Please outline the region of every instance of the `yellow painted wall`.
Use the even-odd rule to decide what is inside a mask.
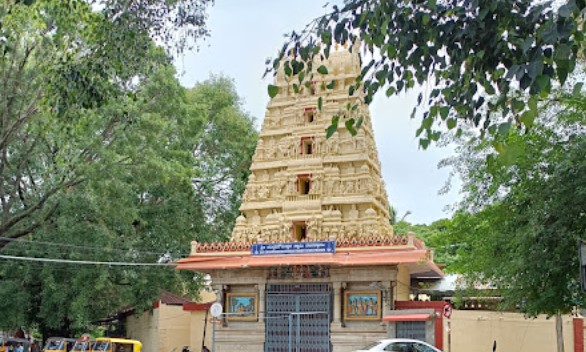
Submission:
[[[211,315],[208,315],[208,321],[206,326],[205,323],[205,311],[198,311],[196,312],[191,312],[190,319],[191,328],[190,331],[190,344],[192,352],[197,352],[201,351],[202,341],[203,337],[203,333],[204,325],[206,328],[205,340],[205,344],[211,351],[212,330],[211,319]]]
[[[183,306],[179,305],[169,305],[161,304],[158,310],[160,311],[159,320],[159,348],[157,352],[181,352],[184,346],[189,346],[190,344],[189,338],[190,332],[191,322],[190,318],[191,312],[183,310]]]
[[[408,268],[403,266],[398,266],[397,279],[397,284],[396,289],[395,300],[406,301],[410,300],[410,273]]]
[[[207,324],[205,324],[206,312],[204,311],[192,311],[190,317],[190,339],[189,339],[192,352],[200,352],[202,343],[204,325],[206,329],[205,340],[205,345],[211,350],[212,327],[211,322],[212,317],[209,314]],[[210,291],[202,290],[200,293],[199,302],[206,303],[216,301],[216,295]]]
[[[126,321],[126,331],[129,338],[140,340],[143,344],[143,352],[181,352],[184,346],[189,346],[190,352],[201,352],[204,325],[206,329],[205,343],[210,349],[212,335],[211,316],[208,317],[208,324],[205,325],[205,311],[185,311],[182,306],[177,306],[161,304],[151,312],[146,312],[139,317],[133,316],[129,316]],[[210,302],[215,301],[215,294],[204,291],[200,295],[200,302]]]
[[[158,333],[159,323],[159,309],[154,309],[153,312],[146,312],[139,316],[129,316],[126,320],[126,333],[129,338],[135,339],[141,341],[143,345],[142,352],[157,352],[159,345]]]
[[[444,320],[444,352],[484,352],[492,350],[493,341],[497,340],[497,351],[533,352],[540,351],[556,351],[555,318],[548,319],[544,316],[540,316],[536,319],[525,319],[522,314],[514,313],[506,313],[487,311],[474,311],[454,310],[450,320],[451,330],[451,350],[448,345],[447,320]],[[565,351],[573,351],[573,332],[572,317],[566,316],[563,324]]]

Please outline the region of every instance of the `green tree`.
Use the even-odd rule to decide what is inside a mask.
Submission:
[[[66,190],[58,198],[52,216],[27,237],[7,242],[1,254],[11,256],[108,262],[155,263],[167,251],[174,259],[186,254],[185,245],[194,239],[199,241],[224,239],[229,235],[239,205],[241,182],[246,179],[256,139],[252,117],[242,112],[232,81],[222,77],[215,77],[188,91],[179,85],[172,67],[162,64],[150,75],[141,80],[132,96],[108,107],[108,112],[123,111],[130,122],[103,156],[105,161],[85,166],[83,182]],[[200,282],[193,279],[193,273],[179,272],[170,267],[116,266],[95,265],[85,266],[60,263],[24,262],[12,259],[0,261],[0,279],[3,283],[0,293],[0,309],[11,318],[0,321],[0,328],[9,329],[17,326],[36,327],[46,336],[79,334],[87,331],[95,321],[106,317],[124,307],[133,306],[138,313],[148,310],[162,289],[196,297]],[[208,194],[216,195],[221,206],[210,208]]]
[[[449,162],[461,171],[468,196],[461,212],[454,217],[443,240],[451,243],[458,249],[452,269],[463,273],[473,281],[487,282],[497,288],[505,298],[503,306],[518,309],[532,317],[538,314],[556,315],[558,331],[558,351],[564,350],[561,335],[561,314],[568,313],[576,306],[584,306],[586,296],[580,291],[577,248],[575,244],[586,236],[586,219],[583,214],[586,207],[586,141],[584,113],[586,106],[586,99],[583,95],[575,94],[561,98],[562,104],[543,111],[543,119],[538,126],[522,136],[513,133],[497,138],[496,143],[505,142],[516,147],[507,151],[504,158],[493,158],[495,141],[478,141],[462,145],[460,157]],[[508,155],[513,150],[516,155]]]
[[[348,87],[348,94],[361,100],[355,92],[364,91],[364,101],[369,104],[377,92],[382,90],[389,96],[398,94],[424,84],[431,86],[428,93],[420,93],[412,117],[419,107],[424,111],[418,134],[422,148],[439,139],[443,128],[462,133],[462,128],[473,124],[483,132],[506,135],[511,126],[530,128],[536,118],[538,102],[548,97],[552,87],[557,83],[564,84],[569,74],[574,70],[577,57],[585,50],[583,13],[586,6],[585,0],[569,0],[564,2],[520,0],[469,1],[349,0],[340,7],[334,5],[326,15],[318,17],[300,32],[292,32],[275,59],[267,62],[270,66],[266,71],[275,73],[281,67],[287,76],[297,79],[296,86],[310,85],[314,78],[329,72],[322,62],[338,44],[348,44],[349,50],[360,51],[364,59],[362,72],[353,84]],[[362,117],[353,115],[353,105],[348,105],[349,112],[343,118],[347,128],[352,132],[361,125]],[[274,96],[279,93],[277,87],[269,85],[269,95]],[[336,82],[324,82],[323,89],[333,89]],[[341,117],[333,116],[331,125],[337,125]]]
[[[0,236],[16,238],[29,234],[50,220],[58,207],[59,197],[86,180],[86,169],[117,161],[107,158],[125,137],[125,132],[135,121],[129,118],[127,108],[131,107],[137,85],[154,71],[158,66],[170,62],[166,55],[153,49],[152,37],[168,44],[167,49],[180,49],[188,45],[189,38],[196,39],[207,34],[205,23],[206,0],[189,1],[161,0],[109,1],[54,0],[44,1],[27,0],[23,1],[4,1],[0,6],[0,123]]]
[[[212,76],[208,81],[198,84],[187,92],[187,103],[195,111],[203,112],[202,124],[198,131],[198,139],[192,150],[196,158],[196,165],[197,175],[192,179],[198,194],[201,198],[209,218],[209,239],[219,237],[225,239],[230,235],[236,218],[248,177],[251,160],[257,140],[257,133],[254,129],[254,119],[247,114],[243,112],[240,99],[235,90],[234,84],[230,79],[220,76]]]
[[[450,219],[439,219],[428,225],[424,224],[412,224],[407,221],[402,220],[393,225],[394,230],[397,234],[404,235],[413,232],[417,238],[423,240],[427,247],[433,250],[434,254],[434,262],[444,265],[446,266],[444,270],[451,271],[451,265],[455,258],[455,247],[450,244],[446,239],[446,232],[450,223]]]

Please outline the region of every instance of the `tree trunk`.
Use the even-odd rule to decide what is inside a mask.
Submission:
[[[564,352],[564,345],[563,330],[563,326],[562,315],[560,311],[558,311],[555,316],[556,330],[557,350],[557,352]]]

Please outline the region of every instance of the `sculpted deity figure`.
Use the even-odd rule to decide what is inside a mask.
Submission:
[[[284,194],[286,190],[287,183],[287,179],[284,177],[279,180],[280,190],[280,195],[284,195]]]
[[[246,202],[250,200],[250,186],[247,186],[245,190],[243,195],[242,198],[243,201]]]
[[[311,180],[311,186],[310,193],[320,193],[321,191],[321,175],[319,174],[317,174],[313,176]]]
[[[255,200],[258,196],[256,193],[256,185],[253,185],[249,184],[246,190],[248,195],[248,200]]]
[[[369,224],[365,226],[365,228],[364,232],[369,236],[373,236],[377,235],[377,226],[374,224]]]
[[[361,132],[359,135],[354,138],[355,145],[355,149],[359,151],[364,149],[365,145],[365,138],[363,134]]]
[[[257,145],[255,156],[256,159],[260,160],[264,159],[265,155],[264,150],[264,143],[262,139],[259,139]]]
[[[349,194],[354,193],[354,182],[353,180],[349,180],[345,182],[344,194]]]
[[[263,182],[265,182],[269,180],[269,176],[268,172],[262,172],[260,175],[259,180]]]
[[[329,236],[337,239],[341,238],[339,236],[339,234],[338,227],[336,225],[332,225],[330,231]]]
[[[342,239],[343,240],[348,240],[347,236],[346,235],[345,226],[343,225],[341,225],[339,229],[339,233],[338,238]]]
[[[339,142],[338,138],[333,137],[335,138],[331,138],[332,142],[331,147],[331,153],[334,154],[339,154],[340,150]]]
[[[275,158],[276,149],[273,145],[273,143],[272,139],[268,139],[266,144],[265,153],[267,159],[271,159]]]
[[[272,240],[276,242],[280,242],[281,241],[280,234],[278,228],[273,228],[271,232],[271,236]]]
[[[330,178],[326,178],[324,181],[324,192],[327,194],[332,194],[333,192],[333,190],[334,180]]]
[[[269,194],[269,189],[267,185],[265,184],[264,184],[260,186],[258,190],[258,198],[261,199],[267,199]]]
[[[299,151],[300,145],[297,141],[290,137],[288,147],[290,157],[294,157],[293,158],[299,155]]]
[[[353,220],[358,218],[359,213],[354,204],[353,203],[352,208],[349,212],[349,219],[353,219]]]
[[[283,222],[281,225],[281,238],[285,240],[286,241],[289,237],[290,239],[290,224],[288,223]]]
[[[252,241],[260,234],[261,230],[260,224],[255,224],[257,223],[250,225],[248,234],[248,238],[251,242]]]
[[[313,141],[313,147],[312,145],[313,151],[313,153],[318,155],[321,153],[323,141],[321,137],[315,137]]]
[[[318,226],[318,221],[316,217],[312,216],[308,224],[308,237],[310,241],[317,241],[318,237],[319,230]]]
[[[350,240],[359,238],[358,237],[358,227],[356,223],[354,222],[353,222],[348,225],[348,227],[347,236]]]
[[[375,188],[374,183],[371,177],[369,177],[363,182],[365,182],[364,187],[366,188],[366,192],[370,195],[374,193]]]
[[[278,114],[273,115],[272,122],[273,120],[273,125],[274,127],[278,127],[281,126],[282,120],[281,112],[279,109]]]
[[[252,215],[250,219],[250,223],[253,224],[260,224],[261,219],[259,214],[258,210],[254,210]]]
[[[289,158],[289,154],[288,137],[285,137],[281,139],[278,144],[279,156],[283,158]]]
[[[330,236],[329,233],[328,234],[322,225],[321,228],[318,234],[318,240],[323,241],[328,240]]]
[[[293,176],[290,176],[288,185],[289,189],[289,192],[287,192],[291,195],[297,194],[297,178],[295,175],[291,175]]]

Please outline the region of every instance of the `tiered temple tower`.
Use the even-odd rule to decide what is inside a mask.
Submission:
[[[291,83],[287,81],[282,71],[277,75],[276,84],[281,92],[269,103],[252,164],[251,171],[241,207],[242,216],[238,217],[231,239],[236,242],[259,242],[321,241],[330,239],[349,242],[358,240],[389,241],[392,235],[392,228],[389,222],[389,207],[376,148],[368,109],[364,104],[362,92],[357,92],[354,96],[348,97],[348,85],[353,83],[360,70],[360,56],[345,51],[333,52],[326,65],[331,69],[328,75],[315,75],[310,88],[302,87],[299,94],[294,92]],[[344,118],[363,116],[364,122],[357,135],[353,137],[344,126]],[[327,140],[326,131],[334,115],[341,115],[338,132]],[[324,89],[332,80],[336,81],[335,90]],[[323,103],[321,111],[316,107],[319,96]],[[347,104],[359,106],[353,111],[348,111]]]
[[[275,80],[280,92],[268,105],[241,208],[230,241],[218,243],[192,243],[190,257],[179,260],[178,269],[210,274],[217,300],[225,310],[217,317],[223,324],[215,324],[215,351],[276,352],[290,351],[333,352],[352,351],[380,338],[415,336],[442,347],[442,322],[433,309],[398,311],[399,302],[409,300],[411,280],[442,277],[442,272],[433,261],[432,253],[413,234],[395,235],[389,221],[389,208],[374,140],[370,117],[361,92],[348,97],[348,87],[360,72],[360,57],[345,51],[335,51],[327,62],[313,63],[316,67],[325,63],[330,72],[326,75],[315,74],[312,82],[298,93],[292,87],[297,78],[288,81],[280,71]],[[365,121],[355,136],[351,136],[344,126],[345,119],[360,117]],[[341,116],[338,131],[330,138],[326,139],[326,129],[335,115]],[[332,90],[322,88],[333,81],[336,87]],[[322,109],[317,109],[318,99],[322,101]]]

